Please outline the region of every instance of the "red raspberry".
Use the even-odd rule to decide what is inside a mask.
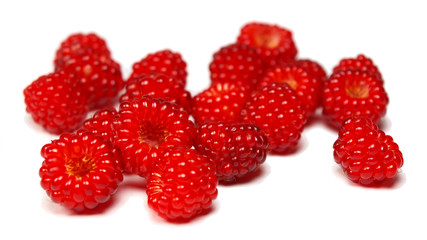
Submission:
[[[237,82],[250,88],[254,88],[262,75],[264,67],[259,55],[254,49],[244,44],[236,43],[221,48],[219,51],[214,54],[213,59],[209,66],[212,84],[228,82],[235,83]]]
[[[153,73],[146,75],[139,75],[129,79],[126,88],[126,93],[120,98],[120,102],[127,101],[131,100],[135,98],[140,98],[145,95],[149,95],[155,98],[162,98],[168,101],[176,104],[186,111],[190,112],[191,108],[191,94],[187,91],[185,89],[184,85],[176,80],[174,77],[169,76],[159,73]]]
[[[170,220],[181,219],[189,219],[200,213],[204,210],[210,208],[213,200],[217,198],[217,188],[218,180],[215,174],[215,170],[207,158],[196,151],[192,149],[187,149],[183,147],[172,148],[165,152],[162,157],[160,162],[156,165],[147,180],[147,191],[149,207],[163,217]]]
[[[277,66],[266,71],[262,80],[260,83],[259,89],[273,82],[286,83],[295,91],[299,97],[303,102],[306,112],[309,116],[313,114],[319,104],[321,88],[322,84],[320,79],[315,76],[308,70],[303,67],[299,66],[295,63],[289,63],[281,66]]]
[[[306,114],[302,102],[299,98],[294,90],[286,83],[271,83],[263,88],[253,96],[251,100],[247,104],[245,108],[241,113],[244,122],[252,123],[260,127],[267,136],[269,144],[269,150],[275,153],[284,153],[289,150],[298,143],[304,126],[306,122]]]
[[[189,114],[181,110],[174,104],[167,102],[162,99],[156,99],[147,95],[139,99],[135,99],[128,102],[123,102],[120,106],[118,117],[114,121],[113,125],[115,134],[114,140],[114,144],[121,149],[125,170],[132,173],[145,177],[147,173],[149,173],[152,166],[162,154],[165,149],[171,146],[185,146],[191,148],[195,134],[194,124],[189,119]]]
[[[114,141],[113,122],[117,115],[117,111],[113,108],[109,108],[107,109],[103,109],[95,112],[93,116],[85,121],[82,128],[96,135],[100,135],[104,139],[109,141],[112,145]],[[114,150],[118,157],[118,161],[117,165],[123,170],[123,165],[120,150],[115,145],[113,150]]]
[[[186,69],[186,63],[178,52],[173,52],[169,50],[163,50],[148,55],[140,61],[133,64],[133,71],[130,78],[136,77],[137,75],[154,73],[162,73],[166,75],[174,77],[174,78],[185,86],[187,74]]]
[[[81,58],[86,55],[90,55],[96,58],[101,59],[110,59],[111,55],[105,40],[98,36],[94,33],[85,34],[77,33],[70,36],[62,42],[59,48],[56,53],[54,64],[56,69],[62,69],[68,65],[68,61],[72,61],[75,59]]]
[[[63,72],[56,72],[47,75],[41,76],[24,89],[24,93],[26,106],[26,111],[30,113],[35,122],[41,125],[49,132],[57,134],[77,129],[81,124],[86,116],[89,108],[86,106],[87,100],[86,96],[81,91],[79,84],[71,80],[69,76]]]
[[[344,122],[339,132],[339,136],[334,145],[334,157],[336,162],[341,165],[345,173],[350,180],[364,184],[370,184],[376,181],[381,181],[393,178],[397,175],[397,171],[403,166],[403,158],[398,146],[393,140],[391,136],[387,135],[374,124],[369,118],[363,117],[351,117]]]
[[[225,122],[217,122],[213,123],[205,123],[199,127],[195,147],[199,152],[209,157],[211,161],[215,166],[216,174],[221,181],[232,181],[254,171],[265,161],[268,147],[268,141],[266,136],[257,126],[252,124]]]
[[[370,118],[375,123],[377,123],[381,117],[385,115],[387,105],[389,100],[386,92],[381,81],[374,75],[368,72],[357,70],[348,70],[333,73],[328,80],[324,82],[322,99],[323,109],[323,114],[335,125],[339,127],[344,120],[346,118],[350,116],[365,116]]]
[[[240,119],[240,112],[244,107],[248,99],[249,95],[248,89],[241,85],[232,83],[218,83],[213,85],[206,90],[194,96],[192,103],[192,113],[196,123],[202,123],[206,121],[232,121]]]
[[[83,88],[84,92],[88,97],[89,107],[92,109],[102,108],[113,104],[115,99],[119,92],[124,86],[120,65],[112,60],[111,59],[106,62],[104,62],[92,56],[87,55],[80,58],[76,58],[68,61],[68,64],[62,69],[74,77],[76,81],[80,82]]]
[[[337,66],[334,67],[333,71],[334,73],[339,71],[354,70],[358,70],[370,72],[372,74],[382,81],[382,77],[380,72],[377,66],[373,63],[372,59],[368,58],[365,56],[361,54],[359,54],[356,58],[352,58],[342,59]]]
[[[117,157],[113,152],[113,146],[101,137],[80,129],[76,134],[65,133],[51,143],[47,144],[42,148],[41,153],[44,160],[39,172],[41,179],[41,185],[48,195],[54,202],[62,204],[64,207],[78,211],[95,208],[98,204],[107,202],[116,191],[119,183],[123,180],[122,173],[116,165]]]
[[[244,26],[241,30],[240,34],[238,37],[237,42],[246,44],[250,46],[255,48],[260,55],[265,64],[272,66],[276,65],[283,62],[288,62],[293,60],[297,54],[297,50],[293,40],[291,31],[288,30],[277,25],[273,25],[261,23],[249,23]]]
[[[313,75],[321,81],[319,82],[323,82],[327,79],[327,75],[326,72],[322,66],[318,63],[312,60],[306,59],[301,59],[294,61],[294,63],[299,66],[312,73],[312,75]]]

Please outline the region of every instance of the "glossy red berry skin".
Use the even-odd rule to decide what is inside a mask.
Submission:
[[[185,86],[186,82],[187,74],[186,68],[187,64],[183,59],[180,53],[169,50],[164,50],[149,54],[144,58],[137,62],[133,64],[133,71],[131,75],[131,78],[142,74],[159,73],[174,77],[176,80]]]
[[[341,165],[342,169],[350,180],[363,184],[370,184],[374,182],[379,182],[396,177],[398,170],[402,167],[404,162],[402,154],[391,136],[387,135],[374,124],[369,118],[363,117],[349,117],[343,124],[339,132],[339,136],[334,145],[334,157],[336,162]]]
[[[241,113],[244,122],[254,124],[260,127],[262,131],[266,134],[269,144],[269,150],[274,153],[281,154],[285,153],[296,146],[301,136],[301,133],[307,120],[306,113],[302,102],[299,98],[294,90],[286,83],[270,83],[255,94],[247,104],[245,108]]]
[[[327,78],[327,74],[326,72],[320,63],[317,62],[309,59],[297,59],[299,60],[295,60],[293,63],[303,68],[308,71],[318,79],[321,81],[319,82],[324,82]]]
[[[303,67],[302,67],[295,63],[288,63],[290,64],[285,64],[268,69],[265,73],[260,83],[258,88],[261,88],[269,84],[274,82],[283,83],[287,83],[297,94],[299,98],[303,101],[303,105],[308,116],[312,115],[316,109],[319,104],[321,90],[322,84],[321,80],[315,76],[312,72]]]
[[[55,69],[62,69],[68,65],[69,65],[69,61],[74,61],[74,59],[79,59],[86,55],[89,55],[98,59],[106,60],[111,58],[110,51],[104,39],[103,39],[94,33],[85,34],[81,33],[76,33],[71,35],[66,39],[62,42],[60,46],[56,52],[55,60],[54,61]]]
[[[126,92],[120,97],[120,102],[128,101],[136,98],[140,98],[145,95],[149,95],[155,98],[161,98],[172,103],[176,104],[185,111],[190,112],[191,110],[191,100],[192,102],[191,94],[185,90],[185,85],[178,81],[173,77],[169,76],[159,73],[152,73],[150,74],[144,74],[133,77],[129,79],[126,88]]]
[[[220,181],[230,182],[256,170],[261,164],[265,162],[268,148],[268,141],[267,137],[256,125],[236,122],[214,122],[210,123],[206,123],[198,127],[197,138],[196,136],[195,147],[197,151],[209,157],[215,167],[217,176]]]
[[[74,134],[68,133],[62,134],[59,138],[44,146],[40,152],[44,160],[38,174],[41,178],[41,185],[51,199],[67,208],[82,211],[86,209],[92,209],[103,203],[107,202],[116,191],[118,186],[123,179],[122,173],[117,165],[117,156],[114,154],[112,145],[101,137],[88,132],[84,130],[80,130]]]
[[[264,69],[264,65],[255,49],[244,44],[239,43],[235,43],[223,47],[213,55],[213,59],[209,66],[212,84],[229,82],[230,83],[239,83],[249,88],[255,88],[262,75]]]
[[[365,116],[371,119],[374,123],[378,123],[381,117],[385,115],[386,111],[386,107],[389,101],[387,94],[380,79],[375,75],[365,71],[355,70],[349,70],[336,72],[324,83],[322,95],[323,114],[329,119],[331,123],[339,128],[344,120],[348,117],[353,116]]]
[[[350,70],[356,70],[365,71],[370,73],[374,75],[383,82],[382,77],[382,76],[378,68],[371,59],[367,57],[362,54],[360,54],[355,58],[346,58],[341,60],[338,65],[334,67],[333,71],[334,73],[336,72]]]
[[[281,63],[286,62],[293,61],[298,53],[292,36],[292,32],[280,26],[276,25],[255,22],[253,23],[249,23],[243,26],[238,37],[237,42],[245,44],[255,48],[260,55],[264,63],[269,66],[275,66]]]
[[[250,96],[248,89],[242,85],[233,83],[229,83],[218,83],[211,86],[207,89],[193,97],[192,104],[192,114],[197,124],[210,121],[236,121],[240,119],[240,111],[244,108],[247,101]]]
[[[69,75],[63,72],[57,72],[46,75],[40,77],[25,88],[23,92],[25,97],[26,111],[31,114],[34,121],[50,133],[59,134],[77,129],[81,125],[89,110],[87,106],[87,100],[86,95],[82,93],[81,88],[78,83],[72,80]]]
[[[76,58],[68,61],[68,64],[61,69],[68,73],[76,81],[80,83],[82,87],[83,93],[87,96],[90,109],[97,109],[113,105],[117,99],[117,96],[119,92],[124,86],[120,65],[112,60],[104,61],[89,55],[87,55],[80,58]]]
[[[168,147],[175,146],[183,146],[191,148],[193,144],[193,139],[196,131],[193,122],[189,120],[189,114],[185,111],[179,109],[177,105],[167,102],[162,99],[158,99],[147,96],[130,101],[124,102],[120,105],[119,113],[113,124],[114,130],[114,144],[120,149],[122,156],[125,169],[127,172],[146,177],[153,165]]]
[[[195,150],[182,147],[171,148],[165,152],[160,160],[153,169],[147,180],[147,189],[148,203],[149,207],[162,217],[169,220],[190,219],[205,210],[210,208],[218,193],[217,188],[218,180],[215,174],[215,170],[207,157],[200,154]]]

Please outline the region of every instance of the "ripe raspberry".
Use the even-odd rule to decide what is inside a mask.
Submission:
[[[228,82],[233,83],[237,82],[250,88],[254,88],[262,75],[264,67],[259,55],[254,49],[244,44],[236,43],[221,48],[219,51],[214,54],[213,59],[209,66],[212,84]]]
[[[304,126],[306,122],[306,114],[302,102],[299,98],[294,90],[286,83],[270,83],[255,94],[247,104],[245,108],[241,113],[244,122],[248,123],[252,123],[260,127],[267,136],[269,144],[269,150],[275,153],[284,153],[289,150],[298,143]]]
[[[113,108],[109,108],[107,109],[103,109],[95,112],[93,116],[85,121],[83,125],[82,129],[87,130],[87,131],[100,136],[107,141],[108,140],[112,145],[114,141],[113,122],[117,115],[117,111]],[[118,147],[114,146],[113,150],[118,157],[117,167],[118,165],[122,171],[124,169],[123,165],[120,150]]]
[[[162,99],[156,99],[147,95],[139,99],[135,99],[128,102],[123,102],[120,106],[118,117],[114,121],[113,125],[115,134],[114,139],[114,144],[121,149],[125,171],[145,177],[147,173],[149,173],[153,163],[157,161],[165,149],[171,146],[181,146],[192,147],[193,139],[195,135],[194,123],[189,120],[189,114],[181,110],[174,104],[167,102]]]
[[[157,73],[162,73],[166,75],[174,77],[174,78],[185,86],[187,74],[186,69],[186,62],[184,61],[179,53],[168,50],[163,50],[148,55],[140,61],[133,64],[133,71],[130,78],[133,78],[141,74],[149,74],[154,72]]]
[[[111,55],[105,40],[98,36],[94,33],[85,34],[77,33],[70,36],[62,42],[59,48],[56,53],[55,59],[54,61],[55,69],[62,69],[67,66],[69,61],[73,61],[73,59],[77,59],[81,58],[86,55],[90,55],[98,59],[110,59]]]
[[[403,158],[398,146],[393,140],[391,136],[387,135],[374,124],[369,118],[363,117],[349,117],[343,124],[339,132],[339,136],[334,145],[334,157],[336,162],[342,166],[343,170],[349,179],[362,184],[370,184],[376,181],[382,181],[388,179],[394,178],[397,174],[398,169],[402,167],[403,163]]]
[[[215,174],[215,170],[207,158],[196,151],[192,149],[187,149],[182,146],[177,148],[171,148],[163,154],[161,160],[153,169],[147,180],[147,191],[149,207],[163,217],[170,220],[181,219],[188,219],[211,207],[213,201],[217,196],[217,188],[218,180]]]
[[[169,76],[159,73],[153,73],[147,74],[139,75],[129,79],[126,88],[126,93],[120,97],[120,102],[128,101],[136,98],[140,98],[145,95],[149,95],[155,98],[162,98],[167,101],[174,103],[181,107],[184,111],[190,112],[191,108],[191,94],[187,91],[185,89],[184,85],[176,80],[174,77]]]
[[[76,81],[80,82],[83,88],[84,92],[88,97],[88,104],[91,109],[106,107],[114,103],[115,98],[124,86],[120,65],[112,60],[104,62],[92,56],[86,55],[81,58],[77,58],[69,60],[67,65],[62,69],[72,76]]]
[[[277,25],[273,25],[261,23],[249,23],[244,26],[241,30],[240,35],[238,37],[237,42],[245,44],[255,48],[260,55],[264,63],[270,66],[274,66],[279,64],[279,63],[292,61],[297,54],[297,50],[293,40],[291,31],[288,30]]]
[[[334,73],[339,71],[354,70],[358,70],[370,72],[372,74],[382,81],[382,76],[377,66],[373,63],[372,59],[368,58],[365,56],[361,54],[359,54],[356,58],[352,58],[342,59],[337,66],[334,67],[333,71]]]
[[[371,73],[359,70],[348,70],[333,73],[328,80],[324,82],[322,99],[323,109],[323,114],[335,125],[339,127],[344,120],[346,118],[350,116],[365,116],[370,118],[375,123],[377,123],[381,117],[385,115],[387,105],[389,100],[381,80]]]
[[[309,116],[313,114],[319,104],[322,82],[308,70],[303,67],[299,66],[295,63],[290,63],[279,66],[267,70],[260,84],[259,89],[271,83],[276,82],[281,83],[285,82],[296,92],[299,97],[303,102],[307,115]]]
[[[95,208],[98,204],[107,202],[116,191],[119,183],[123,180],[122,173],[116,165],[117,157],[113,152],[113,148],[111,144],[99,136],[96,136],[84,130],[80,130],[73,134],[67,133],[63,134],[57,139],[42,147],[41,154],[44,160],[39,172],[41,179],[41,185],[48,195],[54,202],[62,204],[64,207],[78,211]]]
[[[321,81],[319,82],[323,82],[327,79],[327,75],[323,67],[318,63],[312,60],[306,59],[300,59],[293,62],[297,65],[301,67],[302,67],[306,70],[312,73],[312,75],[313,75]]]
[[[268,141],[266,136],[257,126],[253,124],[225,122],[216,122],[214,123],[205,123],[199,127],[195,147],[199,152],[209,157],[211,161],[215,166],[217,178],[223,181],[232,181],[254,171],[265,161],[268,147]]]
[[[206,90],[194,96],[192,103],[192,113],[196,123],[202,123],[206,121],[231,121],[240,119],[240,112],[244,107],[248,99],[249,95],[248,89],[241,85],[232,83],[218,83],[213,85]]]
[[[69,76],[63,72],[57,72],[42,76],[41,76],[24,89],[24,94],[26,106],[26,111],[30,113],[35,122],[41,125],[49,132],[57,134],[74,130],[80,126],[87,114],[88,108],[86,105],[87,99],[85,95],[81,93],[81,88],[77,82],[71,80]]]

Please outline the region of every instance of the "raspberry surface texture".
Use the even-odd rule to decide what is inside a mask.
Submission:
[[[270,66],[274,66],[284,62],[288,62],[294,60],[297,54],[297,50],[292,36],[292,32],[280,26],[262,23],[258,23],[249,23],[243,26],[238,37],[237,42],[245,44],[255,48],[260,55],[264,63]]]
[[[338,138],[333,145],[335,161],[340,164],[345,174],[351,180],[363,184],[370,184],[374,182],[379,182],[396,177],[398,171],[403,165],[403,157],[397,145],[391,136],[387,135],[374,124],[369,118],[363,117],[351,117],[346,120],[340,130]]]
[[[222,181],[230,182],[242,177],[251,172],[255,171],[266,159],[268,145],[268,141],[267,137],[257,126],[253,124],[225,122],[215,122],[213,123],[206,123],[198,127],[198,129],[195,147],[197,151],[209,157],[215,167],[217,177]]]
[[[68,65],[76,59],[80,59],[86,55],[89,55],[96,58],[104,61],[111,58],[111,54],[109,49],[104,39],[103,39],[94,33],[85,34],[81,33],[76,33],[71,35],[66,39],[62,42],[60,46],[56,52],[54,63],[56,69],[62,69]]]
[[[140,98],[145,95],[149,95],[155,98],[161,98],[165,100],[176,104],[189,113],[191,110],[191,100],[192,102],[191,94],[185,90],[184,84],[176,80],[176,78],[159,73],[152,73],[150,74],[144,74],[135,76],[130,78],[126,86],[126,92],[120,97],[120,102],[128,101],[136,98]]]
[[[324,82],[327,78],[327,74],[326,72],[320,63],[317,62],[309,59],[297,59],[299,60],[295,60],[293,63],[303,68],[308,71],[313,75],[321,81],[319,82]]]
[[[210,208],[213,200],[217,198],[218,193],[217,188],[218,180],[215,174],[215,170],[208,159],[194,150],[181,147],[176,148],[172,148],[166,151],[147,179],[147,194],[149,207],[161,216],[169,220],[190,219],[205,210]]]
[[[161,73],[173,77],[185,86],[186,82],[187,74],[186,68],[187,64],[183,59],[180,53],[169,50],[164,50],[149,54],[144,58],[137,62],[133,64],[133,71],[130,78],[133,78],[140,74]]]
[[[107,202],[116,191],[118,186],[123,179],[123,176],[117,164],[117,156],[113,153],[113,149],[112,145],[100,136],[96,136],[84,130],[80,130],[73,134],[67,133],[63,134],[57,139],[42,147],[41,154],[44,160],[38,174],[41,178],[41,185],[51,199],[67,208],[82,211],[86,209],[92,209],[103,203]]]
[[[374,75],[383,82],[382,77],[382,76],[378,68],[374,63],[373,60],[367,57],[362,54],[360,54],[355,58],[346,58],[341,60],[338,65],[334,67],[333,72],[343,71],[348,70],[356,70],[365,71],[370,73]]]
[[[114,119],[113,125],[115,134],[114,139],[114,144],[120,149],[122,156],[125,169],[127,172],[146,177],[153,165],[167,148],[173,146],[184,146],[190,148],[192,147],[196,129],[195,131],[194,123],[189,120],[189,114],[185,111],[179,109],[177,105],[167,102],[162,99],[158,99],[147,96],[127,102],[123,102],[120,106],[118,117]]]
[[[240,119],[240,112],[245,106],[250,94],[247,88],[240,84],[230,83],[218,83],[209,87],[209,88],[198,94],[192,99],[192,114],[197,124],[209,121],[236,121]]]
[[[271,83],[275,82],[282,83],[286,83],[294,90],[302,101],[306,111],[307,115],[312,115],[316,109],[319,104],[322,83],[313,73],[305,68],[300,66],[295,63],[289,63],[283,65],[274,67],[267,70],[262,79],[260,83],[258,88],[261,88]]]
[[[385,115],[386,111],[386,107],[389,101],[388,96],[383,86],[382,81],[372,74],[368,72],[359,70],[346,70],[333,73],[328,80],[324,83],[322,95],[323,114],[328,118],[333,125],[340,127],[345,118],[352,116],[365,116],[369,118],[375,123],[379,121],[381,117]]]
[[[302,102],[297,95],[297,93],[286,83],[270,83],[255,94],[247,104],[245,108],[241,113],[243,121],[247,123],[252,123],[260,127],[267,136],[269,144],[269,149],[274,153],[282,154],[290,150],[296,146],[301,136],[301,133],[307,120],[305,109]]]
[[[111,59],[107,61],[102,61],[94,56],[87,55],[80,58],[76,58],[68,62],[68,64],[61,69],[66,72],[76,80],[81,83],[82,89],[88,100],[89,107],[92,109],[107,107],[115,103],[118,93],[124,86],[120,65]]]
[[[25,98],[26,110],[32,117],[34,121],[50,133],[59,134],[77,129],[81,125],[89,110],[87,106],[87,100],[86,95],[82,93],[80,85],[71,79],[69,75],[63,72],[56,72],[47,75],[41,76],[24,89],[23,93]]]
[[[250,88],[255,87],[262,76],[264,69],[263,63],[255,49],[247,45],[239,43],[234,43],[221,48],[221,49],[214,54],[213,59],[209,66],[212,84],[229,82],[233,84],[237,82]]]

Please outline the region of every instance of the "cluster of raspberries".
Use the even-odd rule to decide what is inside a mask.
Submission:
[[[52,133],[60,134],[59,138],[42,147],[41,154],[44,160],[39,171],[42,187],[53,201],[76,211],[91,209],[109,200],[123,180],[123,173],[139,175],[147,180],[148,206],[166,219],[190,219],[209,208],[217,197],[217,182],[232,182],[256,170],[266,159],[267,154],[283,154],[294,150],[308,119],[314,115],[318,107],[322,106],[324,117],[340,131],[334,146],[334,157],[350,180],[364,185],[394,178],[404,162],[397,144],[376,125],[386,111],[388,99],[380,72],[371,59],[362,55],[341,60],[329,77],[319,63],[308,59],[296,59],[297,50],[290,31],[280,26],[261,23],[247,23],[241,30],[236,42],[221,48],[215,53],[209,66],[211,86],[193,97],[186,89],[186,63],[179,53],[168,50],[158,51],[133,64],[133,70],[127,81],[123,80],[119,64],[113,60],[105,41],[95,34],[74,34],[67,38],[57,50],[54,62],[55,71],[37,79],[24,90],[26,109],[36,122]],[[86,119],[87,112],[96,110],[92,117]]]

